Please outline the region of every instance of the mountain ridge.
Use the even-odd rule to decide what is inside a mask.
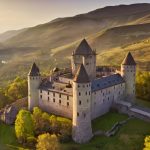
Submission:
[[[144,42],[141,42],[142,41],[150,38],[150,4],[135,4],[133,5],[113,6],[100,9],[87,13],[65,18],[58,18],[47,23],[28,28],[24,31],[16,35],[1,43],[3,46],[0,50],[0,62],[4,60],[8,61],[8,65],[0,64],[1,69],[0,76],[1,78],[0,83],[4,80],[14,79],[12,78],[17,75],[25,76],[33,61],[37,62],[42,70],[49,70],[56,66],[65,67],[63,66],[69,65],[70,61],[69,59],[72,52],[77,46],[83,38],[86,38],[93,48],[97,49],[98,55],[98,65],[107,64],[108,59],[111,58],[112,62],[111,63],[116,65],[120,63],[120,60],[116,59],[112,59],[112,56],[115,57],[116,49],[118,54],[119,50],[124,53],[124,50],[119,47],[126,47],[126,45],[132,45],[139,42],[143,43],[143,49],[137,49],[137,53],[140,51],[144,51],[144,54],[149,54],[150,49],[145,50],[144,46]],[[143,57],[136,54],[138,63],[140,64],[140,68],[145,65],[150,64],[147,56],[143,62]],[[100,58],[105,55],[105,59]],[[148,69],[146,70],[150,70],[148,67],[142,67]],[[135,44],[134,47],[139,46]],[[124,56],[120,56],[121,59]],[[101,15],[100,17],[99,12]]]

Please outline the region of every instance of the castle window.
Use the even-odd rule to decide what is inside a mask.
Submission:
[[[54,97],[53,102],[55,102],[55,98]]]
[[[79,105],[81,105],[81,101],[79,101]]]
[[[91,94],[89,91],[89,96]]]
[[[59,94],[59,98],[61,98],[61,94]]]
[[[78,88],[80,88],[80,85],[78,85]]]
[[[108,96],[108,100],[109,102],[109,98]]]
[[[67,102],[67,106],[69,106],[69,102]]]
[[[88,85],[87,86],[88,88]]]
[[[42,95],[40,95],[41,100],[42,99]]]
[[[87,100],[87,104],[89,102],[88,98]]]
[[[77,111],[77,116],[79,116],[79,113]]]
[[[87,96],[87,91],[86,94]]]
[[[48,90],[48,94],[49,96],[49,92]]]
[[[84,112],[84,117],[85,119],[86,115]]]
[[[53,97],[55,97],[55,93],[53,93]]]
[[[42,90],[40,90],[40,93],[42,93]]]
[[[67,100],[69,100],[69,96],[67,96]]]
[[[59,104],[61,104],[61,100],[59,100]]]
[[[79,91],[79,96],[81,96],[81,93]]]

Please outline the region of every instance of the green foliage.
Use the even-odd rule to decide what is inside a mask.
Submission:
[[[17,77],[7,88],[6,93],[5,91],[6,94],[10,99],[14,101],[14,100],[19,99],[20,99],[27,96],[27,88],[28,90],[27,85],[27,80],[23,79],[22,79],[19,77]]]
[[[17,116],[15,123],[15,127],[16,137],[18,138],[19,142],[24,143],[28,142],[27,141],[28,136],[29,137],[33,137],[34,135],[34,130],[32,117],[30,112],[25,110],[20,110]]]
[[[0,108],[3,108],[9,101],[8,97],[5,95],[5,91],[4,90],[0,88]]]
[[[44,133],[46,134],[39,135],[38,138],[37,142],[38,142],[36,146],[37,150],[60,150],[60,147],[57,136],[53,134],[53,135],[48,134],[50,133]]]
[[[50,126],[49,115],[47,113],[43,113],[38,107],[35,107],[33,110],[33,114],[32,118],[33,116],[34,128],[35,134],[38,135],[46,132],[50,132]]]
[[[2,108],[7,104],[9,104],[19,99],[23,98],[27,96],[27,81],[26,79],[22,79],[19,77],[18,77],[7,87],[2,89],[1,87],[0,90],[0,108]]]
[[[139,72],[137,73],[136,82],[136,93],[137,97],[145,100],[150,101],[150,72]]]

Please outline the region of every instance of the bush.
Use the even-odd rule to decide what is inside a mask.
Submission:
[[[46,134],[39,135],[37,141],[37,145],[36,146],[37,150],[60,150],[60,148],[57,136],[53,134],[53,135],[48,134],[50,133],[44,133]]]

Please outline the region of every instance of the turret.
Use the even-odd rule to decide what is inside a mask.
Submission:
[[[136,71],[136,64],[133,57],[132,56],[130,52],[129,52],[123,61],[121,65],[121,74],[125,81],[125,88],[126,100],[134,103],[135,97],[135,87]]]
[[[91,139],[93,135],[92,136],[91,118],[91,83],[89,79],[88,75],[83,64],[81,64],[75,76],[73,83],[73,119],[72,134],[73,140],[78,143],[83,143],[87,142]]]
[[[39,92],[38,88],[39,88],[41,82],[41,78],[39,69],[35,63],[33,63],[33,64],[30,71],[28,75],[28,109],[31,111],[33,108],[34,107],[38,106],[39,98]]]
[[[93,50],[91,48],[85,39],[83,39],[80,44],[77,48],[72,54],[72,73],[75,75],[80,65],[83,64],[88,74],[90,80],[91,80],[95,79],[96,75],[96,52]]]

